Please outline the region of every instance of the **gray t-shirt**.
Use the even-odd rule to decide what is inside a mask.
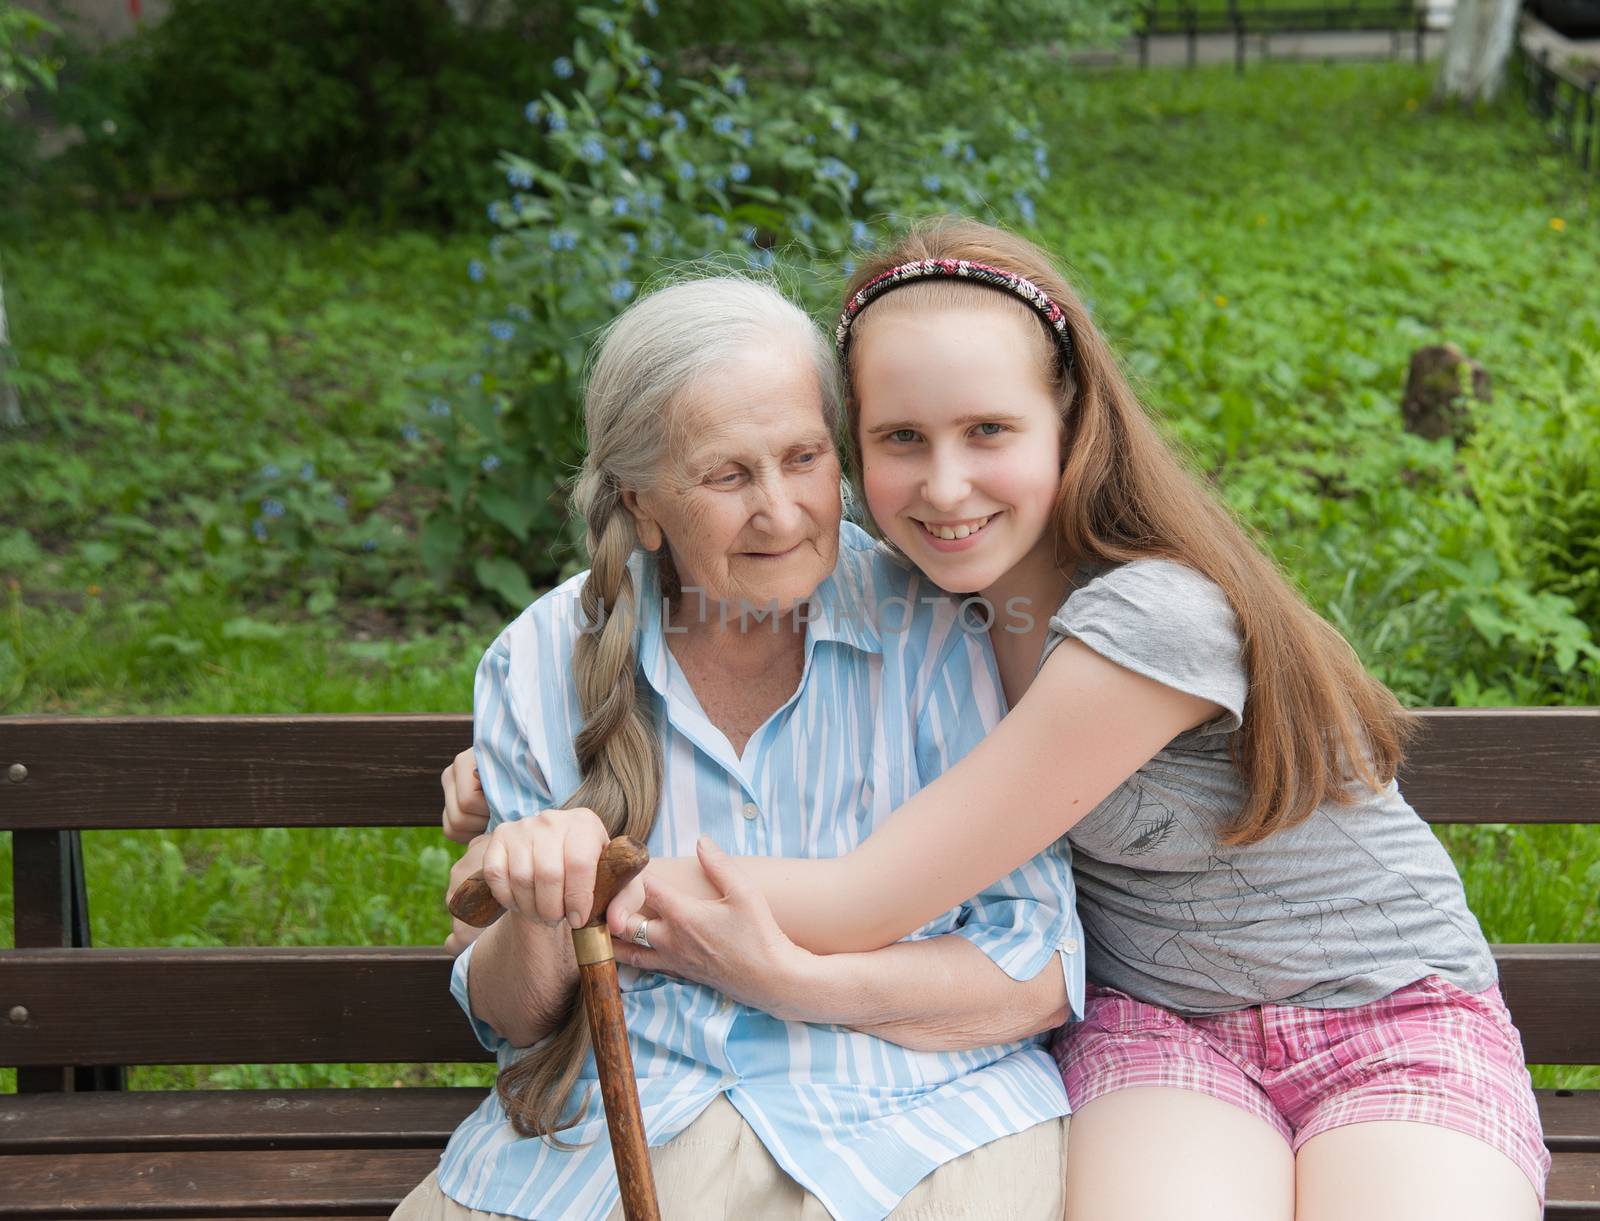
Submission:
[[[1364,1004],[1428,975],[1438,975],[1472,993],[1496,982],[1495,963],[1446,851],[1392,784],[1346,806],[1324,803],[1307,820],[1247,846],[1223,846],[1220,835],[1244,804],[1244,779],[1229,755],[1230,737],[1241,725],[1249,689],[1236,618],[1220,587],[1194,570],[1166,560],[1142,560],[1116,566],[1080,566],[1066,600],[1052,620],[1044,656],[1069,636],[1125,668],[1220,705],[1221,716],[1174,739],[1070,831],[1090,979],[1184,1014],[1208,1014],[1267,1002],[1339,1009]]]

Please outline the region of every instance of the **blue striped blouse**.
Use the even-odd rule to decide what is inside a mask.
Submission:
[[[740,757],[705,715],[666,644],[656,572],[647,556],[633,557],[641,596],[638,662],[656,705],[664,746],[663,801],[648,847],[654,855],[689,855],[703,833],[733,854],[826,857],[847,853],[900,804],[968,751],[1001,716],[1003,699],[986,635],[962,630],[954,603],[848,523],[842,530],[839,564],[811,599],[802,679],[796,693],[753,735]],[[839,1218],[882,1219],[928,1172],[977,1147],[1068,1112],[1058,1070],[1038,1039],[964,1052],[925,1053],[840,1027],[780,1021],[700,985],[620,967],[624,1004],[649,1142],[667,1143],[724,1091],[782,1167]],[[563,800],[580,782],[571,742],[581,723],[570,662],[579,625],[579,576],[542,597],[506,628],[481,661],[475,684],[475,750],[493,821],[528,817]],[[590,1101],[564,1139],[582,1146],[570,1151],[516,1135],[494,1093],[453,1133],[438,1172],[445,1194],[473,1209],[551,1221],[604,1218],[619,1198],[591,1057],[577,1088]],[[953,933],[971,940],[1010,976],[1028,980],[1058,957],[1074,1011],[1081,1011],[1084,963],[1065,839],[1007,878],[913,934],[917,938]],[[517,1052],[471,1012],[468,996],[471,947],[457,958],[451,986],[479,1037],[504,1067]]]

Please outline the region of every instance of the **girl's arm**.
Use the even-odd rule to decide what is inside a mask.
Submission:
[[[1035,856],[1074,825],[1179,734],[1219,715],[1221,706],[1137,674],[1069,638],[1053,651],[1021,701],[966,757],[903,804],[884,825],[848,855],[827,860],[739,857],[738,870],[762,891],[784,933],[803,948],[823,955],[867,951],[890,945]],[[716,897],[697,861],[679,859],[653,862],[649,870],[692,895]],[[611,929],[623,935],[638,923],[634,913],[612,905]]]
[[[704,983],[732,998],[786,1020],[847,1026],[920,1051],[960,1051],[1020,1041],[1063,1024],[1070,1012],[1064,972],[1054,942],[1041,936],[1022,962],[1010,958],[1010,969],[1032,976],[1017,980],[965,935],[949,934],[895,944],[870,953],[819,955],[800,948],[785,936],[760,890],[743,874],[742,862],[703,840],[699,849],[700,876],[720,897],[700,899],[659,880],[646,882],[648,906],[658,913],[648,928],[649,950],[618,937],[613,945],[619,961],[641,969],[667,972]],[[966,931],[987,942],[986,932],[1016,915],[978,902]]]

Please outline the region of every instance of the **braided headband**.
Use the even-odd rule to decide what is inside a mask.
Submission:
[[[882,295],[906,284],[929,279],[956,279],[993,288],[1014,296],[1032,308],[1050,329],[1057,342],[1065,369],[1072,369],[1073,347],[1064,312],[1038,285],[1023,277],[987,264],[955,259],[925,259],[898,265],[870,280],[846,303],[836,328],[836,346],[841,358],[846,353],[853,324],[865,307]]]

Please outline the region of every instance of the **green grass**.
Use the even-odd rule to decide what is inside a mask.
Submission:
[[[1592,640],[1582,599],[1582,543],[1584,469],[1567,451],[1600,450],[1600,377],[1580,353],[1600,351],[1600,238],[1594,181],[1549,149],[1514,101],[1477,117],[1427,110],[1427,73],[1393,65],[1060,76],[1028,85],[1051,126],[1053,178],[1038,189],[1041,234],[1066,258],[1099,320],[1175,433],[1378,673],[1412,703],[1600,703],[1600,670],[1561,642]],[[493,310],[463,274],[482,238],[326,228],[313,220],[194,211],[159,217],[60,215],[0,249],[33,430],[0,443],[0,711],[96,713],[466,711],[474,661],[508,613],[457,601],[445,616],[416,586],[415,523],[431,492],[415,482],[419,451],[399,434],[431,392],[432,369],[476,351],[476,321]],[[98,944],[418,943],[444,936],[439,900],[451,852],[427,832],[95,833],[85,838]],[[1560,827],[1443,829],[1486,933],[1495,941],[1600,941],[1600,832]],[[1460,453],[1401,433],[1396,408],[1410,351],[1449,339],[1490,368],[1496,396]],[[250,1067],[138,1069],[138,1086],[486,1079],[482,1068]],[[268,496],[327,547],[257,545],[249,529]],[[1540,1084],[1600,1085],[1597,1069],[1537,1069]],[[0,840],[0,877],[10,878],[9,840]],[[0,923],[10,914],[9,880],[0,891]]]

